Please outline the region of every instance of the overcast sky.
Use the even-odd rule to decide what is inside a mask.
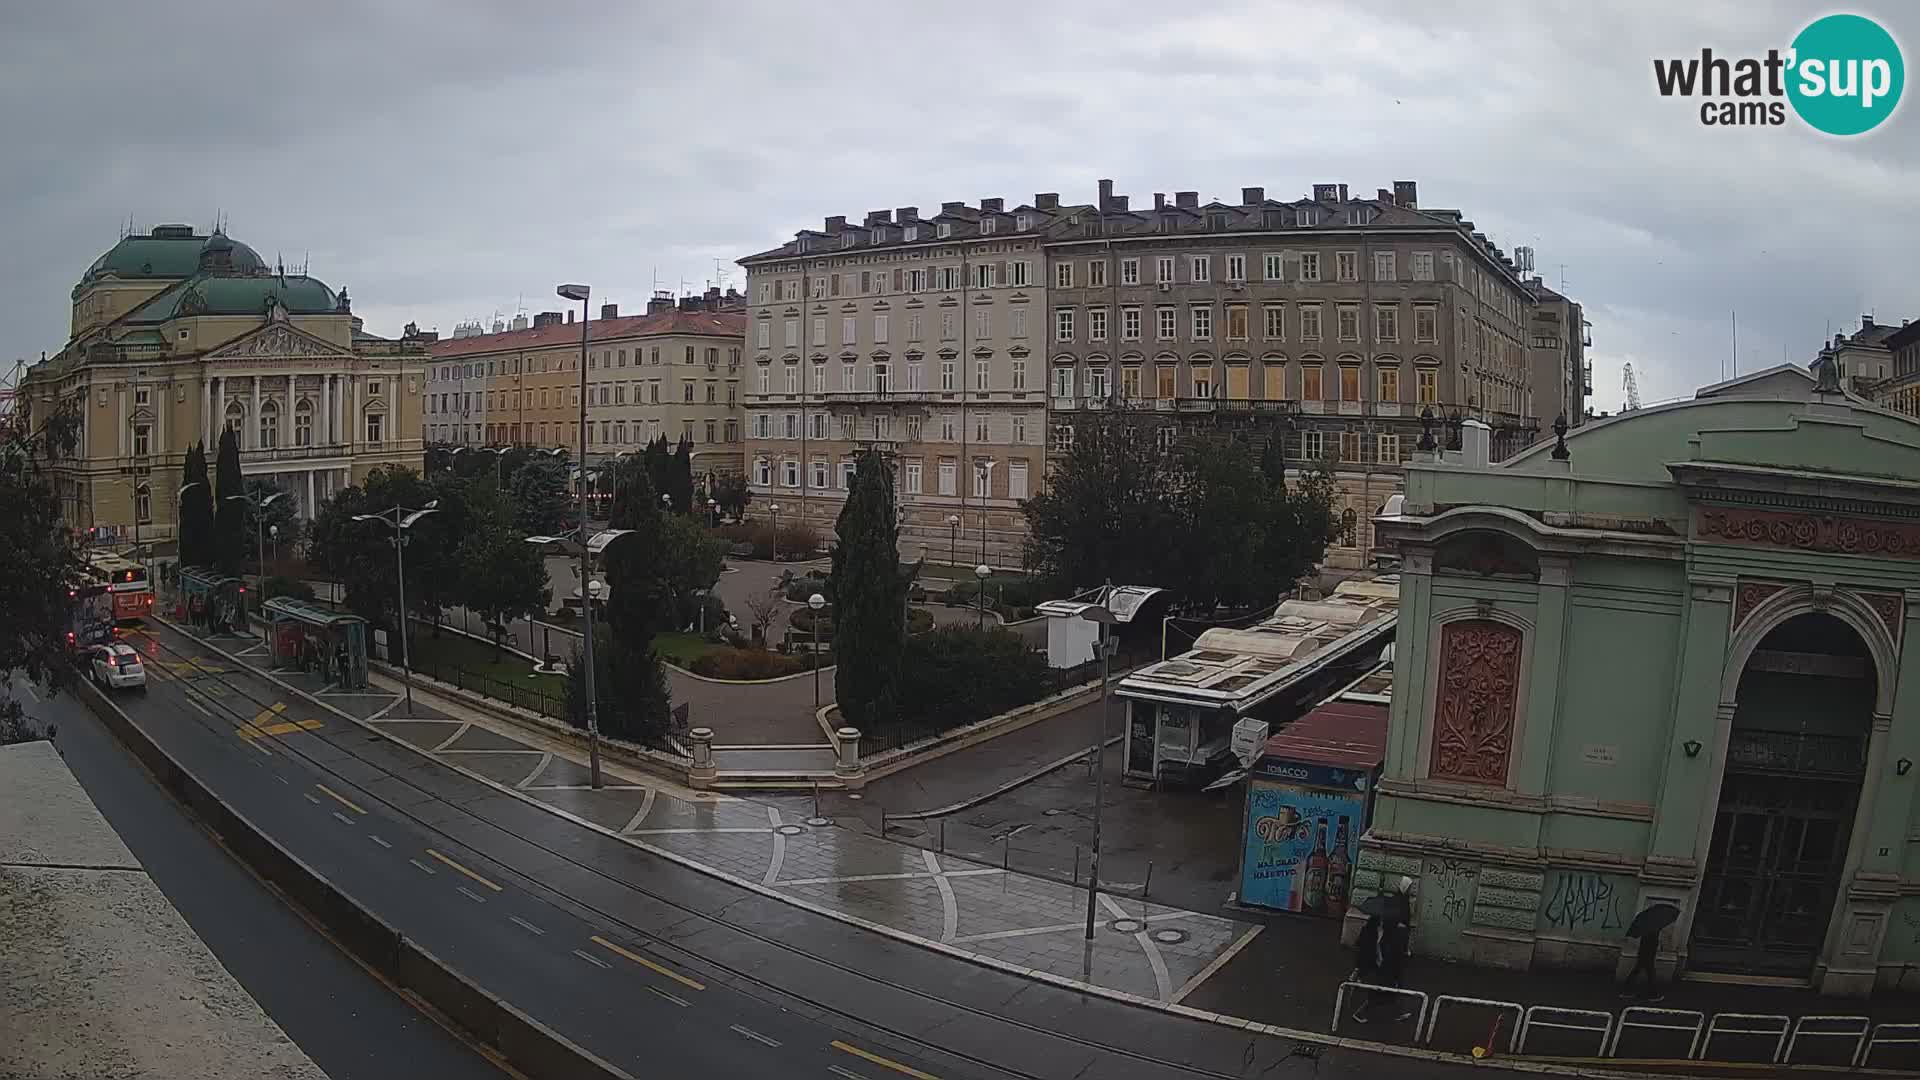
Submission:
[[[13,4],[0,17],[0,195],[9,234],[0,263],[0,360],[61,346],[72,284],[124,225],[226,220],[233,236],[351,292],[371,331],[393,334],[410,319],[448,333],[459,320],[554,307],[553,284],[583,279],[603,298],[637,309],[651,289],[743,277],[731,263],[829,215],[1003,195],[1012,206],[1043,190],[1089,202],[1103,176],[1141,205],[1156,191],[1190,190],[1234,202],[1245,184],[1293,198],[1315,182],[1346,182],[1359,192],[1417,179],[1423,205],[1461,208],[1504,248],[1534,244],[1542,274],[1588,307],[1598,409],[1619,408],[1622,362],[1632,361],[1648,401],[1683,395],[1725,370],[1736,308],[1741,369],[1810,359],[1826,329],[1920,315],[1920,113],[1911,101],[1873,135],[1832,141],[1799,125],[1719,130],[1700,126],[1696,104],[1656,96],[1653,57],[1765,53],[1830,5],[1752,0],[1622,3],[1444,0],[1369,5],[1110,1],[1095,7],[977,2],[916,18],[916,4],[746,4],[684,5],[339,0],[297,7],[181,1],[168,4]],[[1920,9],[1884,0],[1846,8],[1878,17],[1920,59]]]

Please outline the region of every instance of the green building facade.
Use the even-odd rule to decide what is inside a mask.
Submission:
[[[1403,875],[1415,878],[1415,952],[1504,968],[1625,970],[1634,952],[1623,930],[1646,904],[1672,902],[1682,913],[1662,941],[1661,968],[1804,979],[1828,993],[1863,995],[1920,967],[1920,842],[1912,763],[1920,758],[1920,678],[1903,685],[1899,672],[1920,655],[1920,426],[1786,366],[1703,389],[1694,399],[1595,422],[1497,465],[1477,464],[1472,424],[1460,452],[1424,453],[1409,470],[1403,507],[1377,524],[1403,554],[1400,617],[1386,772],[1354,882],[1357,898]]]

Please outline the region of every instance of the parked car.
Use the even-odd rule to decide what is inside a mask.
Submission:
[[[90,651],[90,677],[96,685],[113,688],[132,687],[144,689],[146,685],[146,674],[139,653],[124,642],[94,646]]]

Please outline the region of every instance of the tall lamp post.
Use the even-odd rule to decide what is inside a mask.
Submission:
[[[957,531],[961,521],[959,514],[950,514],[947,519],[950,529],[950,565],[957,566]]]
[[[410,620],[405,602],[404,579],[404,547],[407,530],[420,519],[437,511],[438,499],[429,502],[422,509],[412,510],[397,506],[375,514],[355,514],[351,520],[358,522],[377,521],[392,526],[396,555],[398,610],[398,626],[394,632],[401,650],[407,715],[413,715],[413,702],[411,688]]]
[[[809,597],[807,604],[812,613],[810,622],[812,633],[813,682],[814,706],[817,712],[820,704],[819,671],[819,653],[818,649],[819,631],[819,623],[827,601],[821,593],[816,592]]]
[[[716,499],[709,498],[708,503],[710,529],[717,528],[717,521],[718,503]]]
[[[979,615],[977,625],[978,629],[984,630],[984,608],[985,588],[987,580],[991,573],[991,568],[983,562],[975,567],[975,571],[978,583],[978,609]]]
[[[774,503],[769,506],[772,524],[771,541],[771,559],[777,564],[778,560],[778,518],[780,511],[780,504]]]
[[[241,501],[251,509],[256,523],[256,557],[260,564],[260,578],[263,583],[266,575],[266,551],[264,521],[261,511],[286,495],[285,491],[277,491],[262,497],[256,493],[248,492],[226,496],[224,501]]]
[[[1104,758],[1107,719],[1110,706],[1110,672],[1113,641],[1112,628],[1117,620],[1104,597],[1101,605],[1088,607],[1081,612],[1081,617],[1100,624],[1099,646],[1102,659],[1101,706],[1095,716],[1092,749],[1091,753],[1095,782],[1091,855],[1085,926],[1085,938],[1090,944],[1094,936],[1099,879],[1099,863],[1101,847],[1101,827],[1104,787]]]
[[[988,519],[987,499],[990,495],[991,481],[991,474],[996,463],[990,461],[979,464],[979,473],[981,481],[981,511],[980,558],[981,563],[986,563],[986,546]]]
[[[590,286],[582,284],[561,284],[555,290],[559,297],[581,303],[581,335],[578,365],[580,406],[578,439],[580,476],[580,578],[583,590],[583,645],[585,716],[589,739],[591,787],[597,790],[603,786],[596,709],[593,620],[593,601],[589,569],[588,542],[589,538],[587,480],[588,330]]]

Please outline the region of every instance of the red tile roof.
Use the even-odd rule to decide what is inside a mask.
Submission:
[[[1376,768],[1383,763],[1388,725],[1388,707],[1377,704],[1335,701],[1322,704],[1270,737],[1264,749],[1265,756],[1292,761],[1361,770]]]
[[[744,314],[676,311],[657,314],[590,320],[588,335],[589,342],[644,336],[669,335],[721,336],[744,339],[747,320]],[[478,354],[541,348],[578,343],[580,339],[580,324],[575,322],[516,331],[439,340],[428,347],[435,359]]]

